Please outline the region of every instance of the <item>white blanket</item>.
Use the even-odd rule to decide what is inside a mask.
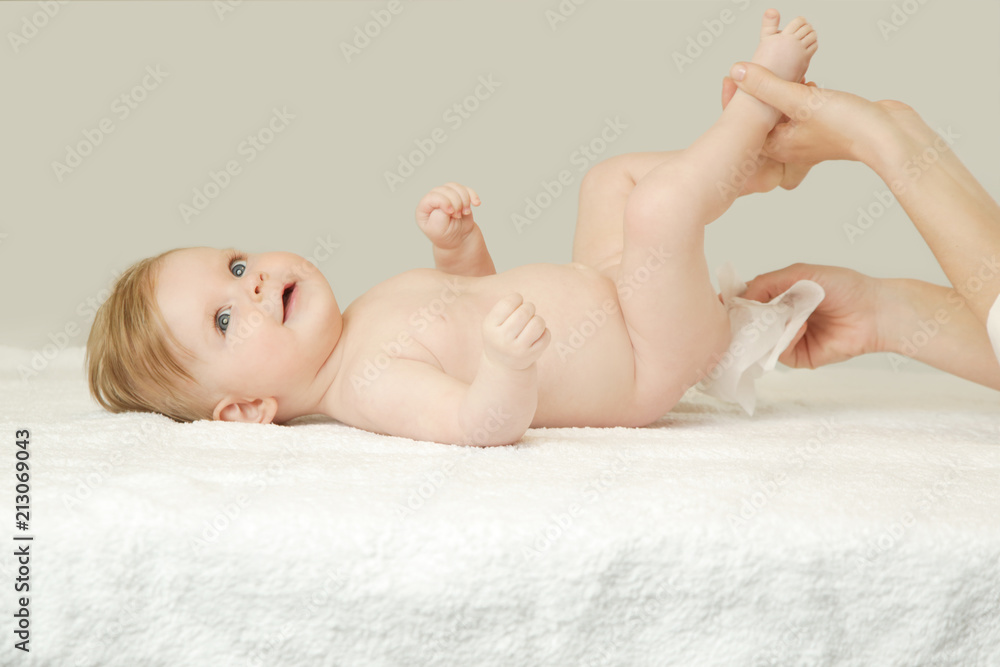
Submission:
[[[12,519],[14,430],[30,428],[32,477],[31,656],[23,664],[63,666],[208,665],[1000,665],[1000,393],[940,373],[848,368],[771,372],[758,381],[756,417],[692,390],[675,410],[645,429],[532,429],[515,447],[467,448],[375,435],[315,416],[288,427],[201,422],[181,426],[159,415],[105,413],[87,395],[80,348],[64,350],[34,379],[22,383],[15,371],[32,353],[0,348],[0,389],[8,465],[1,489]],[[12,609],[13,559],[4,561],[7,608]],[[22,663],[14,653],[9,631],[2,664]]]

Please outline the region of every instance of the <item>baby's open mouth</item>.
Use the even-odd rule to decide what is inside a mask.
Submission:
[[[296,285],[295,283],[290,283],[283,291],[282,297],[283,309],[283,323],[288,319],[290,305],[294,302],[292,301]]]

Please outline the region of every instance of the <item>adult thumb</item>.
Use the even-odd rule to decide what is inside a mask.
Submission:
[[[730,77],[735,81],[738,88],[780,111],[790,117],[808,100],[802,96],[808,94],[808,88],[801,84],[790,82],[780,78],[768,69],[753,63],[741,62],[733,65],[730,71]]]
[[[788,289],[796,281],[784,271],[779,270],[757,276],[748,283],[746,291],[739,296],[746,299],[766,303]]]

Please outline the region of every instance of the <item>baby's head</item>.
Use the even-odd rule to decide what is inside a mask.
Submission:
[[[98,310],[87,343],[87,363],[90,392],[101,405],[112,412],[136,411],[161,413],[182,422],[204,419],[282,423],[296,416],[315,412],[326,387],[319,386],[319,373],[337,345],[343,326],[340,310],[326,277],[312,264],[296,254],[281,252],[250,254],[201,247],[175,249],[135,263],[120,276],[111,295]]]

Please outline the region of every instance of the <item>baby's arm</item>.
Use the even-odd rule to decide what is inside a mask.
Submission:
[[[514,443],[521,437],[533,418],[534,410],[527,414],[514,414],[498,401],[493,411],[475,399],[494,387],[485,387],[496,380],[480,372],[471,385],[450,376],[428,363],[404,358],[393,358],[361,396],[357,408],[361,421],[352,425],[378,433],[445,444],[489,446]]]
[[[363,419],[360,428],[387,434],[448,444],[487,446],[516,443],[530,426],[537,408],[538,388],[536,361],[548,345],[551,335],[531,303],[523,303],[520,294],[511,294],[498,302],[483,321],[483,351],[478,371],[470,386],[426,363],[407,359],[395,358],[367,388],[357,408]]]
[[[435,268],[450,274],[469,276],[486,276],[496,274],[495,266],[486,245],[482,231],[476,223],[472,220],[472,229],[457,248],[445,248],[435,245],[433,251],[435,263]]]
[[[472,206],[477,206],[481,203],[477,194],[472,189],[452,182],[431,190],[418,204],[416,215],[417,223],[434,245],[435,268],[448,273],[467,276],[483,276],[496,274],[496,270],[488,250],[481,230],[474,220],[472,214]]]

